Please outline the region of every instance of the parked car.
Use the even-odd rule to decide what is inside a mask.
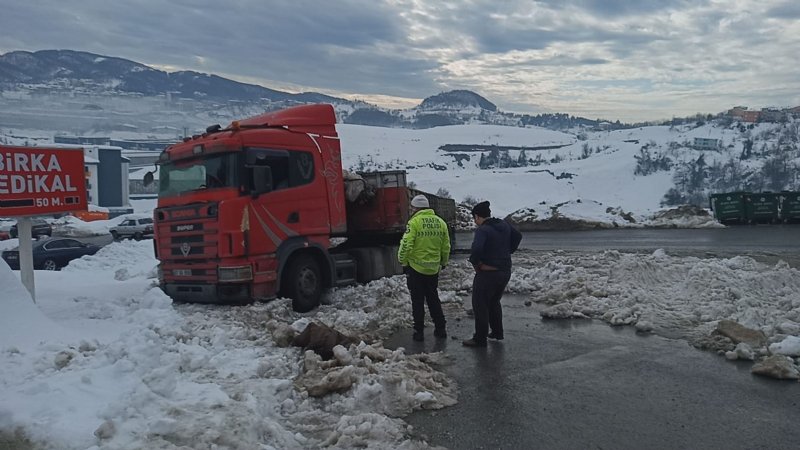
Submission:
[[[71,261],[86,255],[93,255],[101,248],[96,245],[82,242],[75,239],[67,238],[52,238],[37,241],[33,243],[32,253],[34,269],[45,270],[59,270],[64,267]],[[19,248],[2,252],[2,257],[11,268],[18,271],[20,266],[19,255]]]
[[[140,240],[146,237],[152,238],[154,233],[154,228],[153,219],[149,217],[144,217],[140,218],[129,218],[124,220],[117,226],[110,228],[110,232],[114,239],[116,240],[124,238],[132,238],[136,240]]]
[[[34,218],[30,220],[32,221],[31,227],[32,237],[37,238],[42,236],[46,236],[51,237],[53,230],[51,224],[42,219]],[[17,224],[14,224],[10,230],[10,238],[18,238],[18,233]]]

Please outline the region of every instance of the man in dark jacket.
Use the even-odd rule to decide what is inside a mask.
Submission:
[[[521,233],[505,221],[491,217],[490,204],[487,200],[474,206],[472,210],[473,219],[477,225],[469,259],[476,271],[473,283],[472,302],[475,321],[475,333],[471,339],[463,341],[463,345],[471,347],[483,347],[487,345],[487,338],[500,340],[505,339],[502,320],[502,309],[500,301],[511,274],[511,255],[518,247],[522,238]]]

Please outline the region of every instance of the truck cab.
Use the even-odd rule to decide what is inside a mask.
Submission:
[[[226,303],[241,303],[284,296],[292,299],[294,309],[305,312],[317,306],[323,289],[400,273],[401,269],[396,261],[396,249],[408,218],[409,193],[403,171],[379,172],[360,179],[368,193],[348,202],[333,108],[329,105],[309,105],[286,109],[231,123],[227,128],[209,127],[206,132],[166,148],[159,158],[159,195],[157,208],[154,212],[156,257],[160,260],[160,282],[163,290],[176,301]],[[332,240],[342,243],[334,247]]]

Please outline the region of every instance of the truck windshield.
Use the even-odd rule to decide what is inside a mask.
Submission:
[[[239,187],[237,164],[237,154],[227,153],[194,160],[172,162],[161,165],[159,173],[159,197],[170,196],[189,191],[203,189],[212,189],[226,187]]]

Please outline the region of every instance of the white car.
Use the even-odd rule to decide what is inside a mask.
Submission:
[[[136,240],[140,240],[143,238],[152,238],[154,234],[154,226],[153,219],[149,217],[145,217],[143,218],[131,218],[123,220],[120,224],[114,227],[110,228],[110,232],[114,239],[116,240],[124,238],[132,238]]]

